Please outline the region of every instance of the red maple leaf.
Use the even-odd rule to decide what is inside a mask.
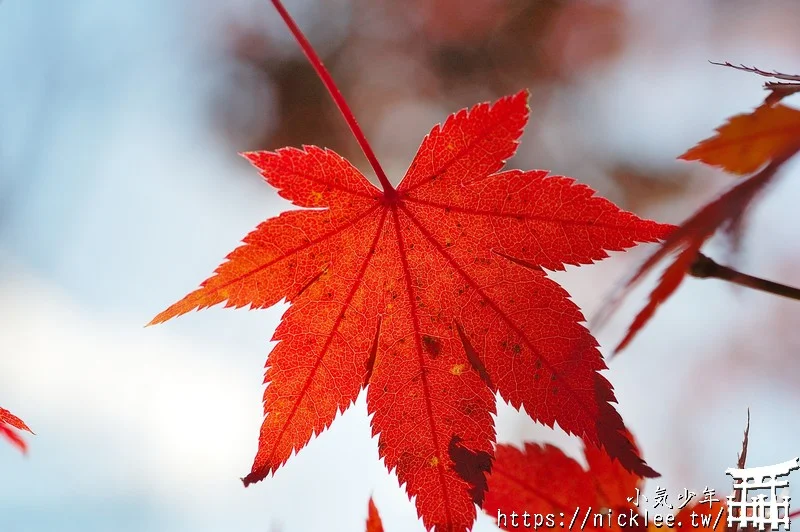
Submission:
[[[587,446],[584,451],[588,466],[587,470],[555,446],[526,443],[523,450],[510,445],[498,445],[493,469],[488,479],[488,489],[483,509],[502,529],[515,530],[526,528],[592,531],[657,530],[666,528],[715,530],[722,532],[727,530],[726,508],[723,497],[714,498],[713,504],[696,495],[682,504],[678,497],[666,498],[664,506],[655,506],[657,502],[642,495],[644,484],[641,479],[627,471],[605,453],[592,446]],[[666,506],[674,502],[675,510],[672,526],[667,526]],[[660,523],[648,522],[648,517],[659,515]],[[653,510],[646,513],[641,512],[648,504]],[[746,432],[743,453],[746,453]],[[744,467],[742,457],[738,467]]]
[[[279,342],[268,357],[263,421],[256,459],[244,485],[264,479],[330,424],[368,384],[367,402],[381,457],[412,496],[427,528],[442,531],[470,529],[475,518],[475,503],[481,503],[493,457],[495,392],[545,425],[560,427],[602,448],[629,470],[644,476],[657,475],[637,454],[612,403],[616,401],[610,384],[599,372],[606,368],[593,337],[581,323],[585,319],[566,291],[548,277],[544,269],[559,270],[566,264],[588,264],[641,242],[654,242],[666,236],[673,227],[637,218],[567,177],[551,176],[545,171],[499,171],[516,148],[528,115],[526,92],[457,112],[428,134],[398,188],[388,181],[331,78],[279,1],[273,0],[342,110],[381,182],[380,190],[347,161],[332,151],[310,146],[244,154],[281,195],[303,209],[286,212],[259,225],[201,287],[154,318],[151,324],[209,306],[266,308],[284,299],[291,304],[272,338]]]
[[[626,499],[633,496],[642,483],[640,478],[626,470],[598,448],[590,445],[585,448],[585,456],[588,463],[588,470],[554,446],[526,443],[522,450],[510,445],[502,444],[497,446],[495,463],[488,479],[488,489],[483,510],[494,519],[500,527],[510,530],[524,528],[523,512],[537,513],[543,517],[529,517],[529,524],[541,528],[562,528],[573,530],[593,530],[617,528],[604,522],[603,526],[595,527],[591,517],[584,522],[587,510],[594,507],[599,513],[609,509],[616,515],[621,513],[628,514],[632,509],[638,513],[634,505]],[[533,522],[534,518],[545,520],[548,514],[552,516],[553,523]]]
[[[598,372],[605,368],[595,340],[581,324],[584,316],[560,286],[548,278],[543,268],[562,269],[564,264],[586,264],[606,257],[606,250],[618,250],[664,237],[670,228],[623,211],[571,179],[538,171],[498,171],[514,150],[527,117],[526,92],[456,113],[427,136],[399,188],[379,191],[348,162],[331,151],[312,147],[245,154],[282,196],[309,210],[293,210],[260,224],[201,287],[154,318],[153,323],[224,302],[227,307],[266,308],[285,298],[291,303],[272,339],[280,341],[270,354],[266,373],[265,414],[258,454],[246,484],[263,479],[332,422],[338,411],[346,409],[369,383],[367,400],[381,456],[414,496],[428,526],[466,527],[475,516],[469,491],[478,488],[492,457],[494,392],[549,427],[556,422],[564,429],[602,446],[628,468],[648,477],[655,473],[637,456],[623,430],[610,384]]]
[[[644,482],[594,446],[586,446],[584,453],[588,466],[587,470],[555,446],[526,443],[522,450],[510,445],[502,444],[497,446],[495,463],[488,479],[488,490],[483,509],[502,528],[509,530],[524,528],[559,528],[569,530],[661,530],[667,522],[666,508],[675,509],[673,523],[665,528],[679,528],[727,531],[727,522],[725,497],[716,497],[713,489],[699,495],[689,490],[670,501],[669,494],[660,502],[642,495]],[[750,414],[748,410],[741,451],[737,459],[737,469],[745,468],[749,438]],[[649,502],[653,512],[639,512]],[[734,491],[736,499],[741,503],[742,490]],[[789,515],[789,520],[798,516],[798,512]],[[649,516],[655,518],[650,522],[646,521]],[[526,519],[522,512],[529,512]]]
[[[368,517],[366,523],[366,532],[384,532],[382,521],[376,506],[372,497],[370,497],[368,505]]]
[[[11,413],[7,410],[0,408],[0,434],[6,438],[24,453],[27,453],[27,444],[17,432],[17,430],[26,431],[33,434],[30,428],[19,418]]]

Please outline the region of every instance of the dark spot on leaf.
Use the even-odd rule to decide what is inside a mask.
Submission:
[[[430,355],[433,360],[440,354],[441,350],[441,344],[440,340],[428,335],[423,335],[422,339],[424,348]]]
[[[415,461],[415,457],[409,452],[403,451],[400,456],[398,460],[398,469],[404,470],[412,466],[413,462]]]
[[[462,439],[454,433],[448,446],[448,454],[453,463],[453,469],[459,476],[463,480],[470,486],[469,492],[474,503],[480,506],[482,505],[487,487],[487,481],[486,474],[491,471],[492,461],[492,457],[488,452],[482,451],[474,451],[466,447],[462,443]]]

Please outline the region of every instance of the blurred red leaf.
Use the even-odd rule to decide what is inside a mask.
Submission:
[[[626,470],[621,464],[594,446],[586,446],[585,453],[588,464],[588,470],[554,446],[526,443],[523,451],[509,445],[497,445],[495,464],[489,477],[487,496],[482,509],[495,519],[501,528],[512,530],[523,527],[514,527],[509,517],[512,511],[520,514],[524,511],[553,515],[554,524],[539,523],[537,528],[558,528],[563,521],[561,528],[576,530],[595,530],[592,519],[580,526],[587,508],[613,510],[613,514],[629,513],[631,509],[638,513],[635,506],[627,500],[642,483],[640,478]],[[573,519],[576,507],[584,510],[569,527],[565,526]],[[608,527],[606,523],[597,529],[620,529],[612,522],[614,526]]]
[[[33,434],[30,428],[19,418],[11,413],[7,410],[0,408],[0,434],[7,438],[10,442],[18,448],[25,454],[27,451],[27,445],[17,431],[26,431]]]
[[[555,446],[526,443],[523,451],[509,445],[497,445],[495,464],[488,480],[488,491],[482,509],[495,520],[501,529],[512,530],[523,528],[579,530],[649,530],[653,532],[663,529],[665,521],[663,517],[660,526],[645,520],[647,516],[638,509],[648,501],[643,496],[637,506],[638,495],[644,488],[643,481],[596,447],[587,446],[584,451],[589,469],[585,469]],[[711,504],[696,495],[674,514],[674,528],[716,530],[721,532],[727,529],[725,497],[716,497]],[[749,412],[748,423],[738,465],[744,467],[749,429]],[[525,527],[521,517],[523,512],[538,514],[542,522],[536,523],[537,515],[531,515],[528,521],[530,526]],[[612,515],[611,521],[595,522],[595,515]],[[510,517],[513,511],[517,514],[516,527]],[[619,519],[621,515],[626,516],[621,525]],[[660,516],[664,511],[655,510]]]
[[[615,353],[622,351],[633,339],[640,330],[646,325],[656,312],[657,308],[675,292],[689,270],[697,255],[700,246],[696,241],[687,245],[664,271],[657,286],[652,291],[645,306],[637,315],[629,327],[625,336],[615,349]],[[645,272],[640,269],[637,274]],[[631,285],[637,280],[630,281]]]
[[[381,519],[379,513],[372,497],[370,497],[368,505],[368,516],[366,524],[366,532],[382,532],[384,531]]]

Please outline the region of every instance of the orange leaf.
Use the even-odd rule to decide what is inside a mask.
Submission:
[[[712,166],[716,166],[733,173],[742,175],[752,173],[771,161],[784,155],[789,151],[793,150],[800,139],[800,111],[783,105],[762,105],[751,114],[742,114],[732,117],[723,125],[717,129],[717,135],[703,141],[679,157],[684,160],[697,160]]]
[[[481,502],[493,456],[495,393],[550,427],[557,421],[562,428],[604,449],[630,470],[645,476],[657,475],[639,456],[625,432],[610,383],[598,372],[607,369],[581,313],[565,291],[545,273],[568,264],[589,264],[641,242],[655,242],[668,234],[673,227],[639,219],[567,177],[549,175],[544,171],[500,171],[506,159],[513,155],[528,115],[526,91],[490,104],[485,103],[457,113],[427,135],[398,189],[378,190],[352,165],[332,151],[310,146],[244,154],[283,197],[306,209],[290,211],[260,224],[202,286],[152,319],[155,324],[190,311],[222,303],[229,307],[267,308],[284,298],[291,303],[272,339],[279,341],[267,360],[264,418],[257,455],[245,485],[264,479],[331,424],[338,412],[347,409],[365,385],[373,432],[379,435],[379,454],[414,498],[427,528],[450,530],[470,528],[475,517],[474,502]]]
[[[382,532],[384,531],[381,519],[379,513],[372,497],[370,497],[368,505],[368,516],[366,524],[366,532]]]
[[[27,451],[27,446],[25,442],[18,433],[14,429],[22,431],[26,431],[33,434],[30,428],[19,418],[11,413],[7,410],[0,408],[0,435],[5,437],[25,454]]]

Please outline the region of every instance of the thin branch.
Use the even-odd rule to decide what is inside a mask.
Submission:
[[[800,289],[749,275],[719,264],[703,254],[699,252],[694,262],[690,267],[689,274],[697,278],[713,278],[726,281],[756,290],[797,300],[800,300]]]
[[[355,117],[332,77],[311,45],[283,5],[280,0],[271,0],[273,4],[295,38],[317,74],[325,86],[344,118],[377,176],[386,195],[395,196],[395,190],[379,163]]]
[[[784,98],[800,91],[800,83],[782,82],[767,82],[764,86],[765,90],[771,91],[771,94],[766,98],[765,103],[767,105],[774,105]]]
[[[756,74],[761,76],[784,80],[785,81],[800,81],[800,75],[793,75],[781,73],[774,71],[770,72],[761,70],[755,67],[748,67],[742,64],[742,65],[737,66],[727,62],[722,63],[720,62],[708,61],[712,64],[731,68],[742,71]]]

